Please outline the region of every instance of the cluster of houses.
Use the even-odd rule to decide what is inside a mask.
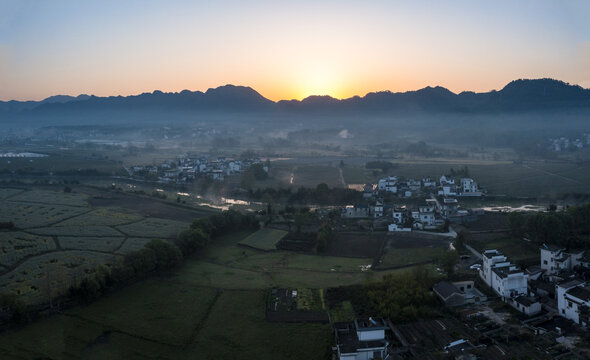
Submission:
[[[365,186],[364,198],[369,198],[378,196],[379,192],[389,192],[397,195],[401,197],[411,197],[422,193],[436,194],[442,196],[465,196],[476,197],[483,196],[483,191],[479,188],[477,183],[471,178],[461,178],[457,180],[449,176],[444,175],[440,177],[438,182],[430,177],[425,177],[420,180],[412,179],[402,179],[395,176],[390,176],[380,179],[376,185],[369,185]]]
[[[210,159],[204,156],[196,157],[191,157],[186,154],[177,156],[176,160],[163,161],[160,165],[140,166],[134,166],[127,169],[129,176],[141,179],[149,179],[164,183],[185,183],[190,182],[200,177],[223,181],[226,176],[231,176],[239,174],[247,170],[254,164],[261,164],[264,171],[268,172],[268,166],[262,162],[259,158],[245,160],[229,159],[223,157],[219,157],[215,159]]]
[[[464,196],[483,196],[483,192],[472,178],[463,178],[456,180],[448,176],[441,176],[438,182],[428,177],[419,180],[411,179],[402,179],[395,176],[389,176],[379,180],[377,184],[367,184],[364,188],[363,198],[368,202],[364,204],[349,205],[342,209],[341,217],[352,219],[372,218],[386,220],[387,231],[402,232],[416,230],[432,230],[442,228],[446,222],[464,223],[475,220],[482,211],[475,209],[470,210],[459,209],[457,197]],[[430,196],[422,205],[413,207],[384,204],[382,197],[387,193],[392,193],[402,197],[409,198],[419,194],[429,194]]]
[[[528,315],[534,315],[540,313],[543,308],[550,312],[555,313],[584,327],[590,323],[590,283],[585,280],[586,274],[585,270],[590,269],[590,257],[582,250],[567,251],[563,247],[552,245],[543,245],[540,250],[541,265],[527,268],[525,272],[509,262],[506,257],[496,250],[488,250],[483,253],[483,263],[479,273],[482,278],[504,301],[509,303],[518,310]]]
[[[543,280],[555,285],[555,289],[554,294],[556,302],[557,311],[560,316],[567,318],[582,326],[586,327],[590,322],[590,282],[586,280],[587,274],[586,270],[590,269],[590,256],[585,251],[577,250],[566,251],[563,247],[552,245],[544,245],[541,249],[541,273]]]
[[[590,134],[584,133],[581,138],[571,139],[564,137],[557,138],[553,138],[549,139],[550,149],[556,152],[564,151],[574,149],[579,149],[590,146]]]
[[[558,315],[586,328],[590,323],[590,283],[587,279],[590,268],[590,258],[585,251],[578,250],[568,251],[563,247],[552,245],[543,245],[540,250],[541,266],[533,266],[523,270],[510,262],[508,258],[497,249],[485,250],[482,254],[482,263],[479,269],[479,276],[497,295],[500,299],[509,304],[517,310],[529,316],[540,314],[544,309],[549,314]],[[433,291],[446,305],[457,306],[485,301],[486,297],[474,287],[473,281],[453,282],[444,281],[437,284],[433,287]]]
[[[484,211],[477,209],[459,209],[457,199],[453,197],[441,196],[425,199],[425,204],[411,207],[406,205],[400,206],[388,204],[384,204],[382,199],[378,199],[370,204],[349,205],[342,209],[341,217],[350,219],[373,218],[386,221],[388,231],[395,232],[402,232],[416,230],[434,230],[443,227],[446,221],[458,223],[463,223],[475,220]]]

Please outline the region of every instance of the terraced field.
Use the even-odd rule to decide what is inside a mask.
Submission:
[[[188,223],[179,221],[142,216],[129,209],[113,207],[92,207],[89,203],[89,196],[77,193],[67,193],[56,191],[7,188],[0,188],[0,222],[12,221],[17,229],[10,231],[0,229],[0,293],[13,293],[30,305],[47,302],[49,297],[53,297],[62,293],[100,265],[109,265],[121,259],[123,254],[142,248],[144,244],[154,238],[165,239],[174,239],[177,233],[187,227]]]

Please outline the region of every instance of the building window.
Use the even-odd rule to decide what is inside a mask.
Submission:
[[[549,261],[545,260],[542,262],[546,265],[549,263],[547,262]]]
[[[562,309],[562,314],[565,314],[565,309]]]

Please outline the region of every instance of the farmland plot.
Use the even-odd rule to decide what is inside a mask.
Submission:
[[[168,220],[153,218],[151,218],[135,223],[116,227],[124,233],[130,236],[137,237],[150,237],[173,238],[181,231],[187,228],[187,223],[172,220]]]
[[[71,250],[45,254],[26,260],[15,269],[0,276],[0,292],[16,294],[29,304],[36,304],[46,302],[48,297],[47,293],[57,294],[65,291],[73,284],[81,280],[89,272],[104,264],[109,265],[118,260],[116,255],[106,254],[87,251],[75,251]]]
[[[20,260],[28,256],[57,249],[55,243],[51,237],[34,235],[21,232],[0,232],[0,264],[7,266],[11,266],[15,264]]]
[[[280,230],[276,229],[267,228],[263,228],[254,233],[246,238],[239,243],[245,245],[258,249],[263,250],[276,250],[276,245],[286,234],[287,236],[287,231]]]
[[[87,195],[75,193],[67,193],[42,190],[32,190],[28,191],[25,191],[11,198],[12,201],[36,203],[63,205],[87,207],[88,205],[87,201],[88,197]]]
[[[130,237],[125,240],[122,245],[116,252],[120,254],[126,254],[130,252],[142,249],[146,243],[147,244],[152,239],[148,238],[134,238]]]
[[[19,193],[23,191],[22,189],[8,188],[0,188],[0,199],[5,199],[9,197]]]
[[[38,228],[29,230],[31,232],[42,235],[67,236],[78,236],[101,237],[113,237],[122,236],[122,234],[114,229],[110,227],[106,226],[55,226],[51,227]]]
[[[106,208],[99,208],[101,209],[94,210],[88,213],[72,218],[66,220],[56,225],[61,226],[79,226],[98,225],[111,226],[120,225],[141,220],[143,217],[116,209]]]
[[[108,252],[112,252],[121,246],[121,245],[125,237],[95,237],[61,236],[57,238],[62,249],[88,250],[93,251]]]
[[[68,218],[76,216],[88,211],[87,208],[45,204],[19,203],[5,200],[0,202],[0,221],[13,221],[16,227],[21,228],[25,228],[45,226],[61,221]]]

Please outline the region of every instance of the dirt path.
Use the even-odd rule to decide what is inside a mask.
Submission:
[[[292,184],[294,184],[295,175],[296,169],[297,171],[298,166],[294,166],[291,171],[289,183]]]
[[[482,255],[480,253],[470,246],[466,244],[463,245],[468,249],[468,250],[472,252],[472,254],[478,258],[480,260],[482,259]]]
[[[347,188],[347,184],[346,183],[343,175],[343,171],[342,168],[339,168],[339,175],[340,181],[342,184],[342,185],[345,189]]]

